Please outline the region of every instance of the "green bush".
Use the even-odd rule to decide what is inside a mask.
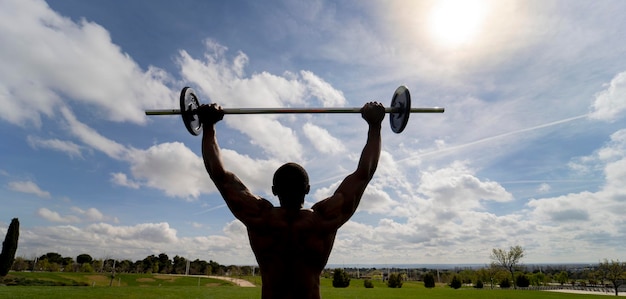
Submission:
[[[94,270],[91,264],[87,263],[85,263],[80,266],[80,272],[93,273],[94,271]]]
[[[342,269],[335,269],[334,271],[332,285],[336,288],[344,288],[348,287],[350,283],[350,279],[347,273]]]
[[[424,285],[427,288],[434,288],[435,286],[435,279],[433,274],[431,273],[428,273],[423,276]]]
[[[462,284],[461,280],[459,279],[457,275],[454,275],[449,285],[451,287],[455,289],[461,288]]]
[[[374,286],[371,280],[366,279],[365,281],[364,279],[364,287],[367,288],[374,288]]]
[[[522,274],[521,274],[516,277],[516,285],[519,287],[529,287],[530,283],[530,281],[529,279],[526,275]]]
[[[507,289],[511,287],[511,283],[508,278],[503,280],[500,283],[500,288]]]
[[[403,284],[401,274],[393,273],[389,275],[388,281],[387,283],[388,287],[393,288],[401,288]]]
[[[484,287],[483,282],[479,279],[474,286],[474,288],[482,289]]]

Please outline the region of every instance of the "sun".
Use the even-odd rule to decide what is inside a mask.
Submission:
[[[448,46],[456,46],[471,42],[479,32],[486,14],[486,6],[484,2],[479,0],[445,0],[437,3],[432,12],[429,21],[430,31],[434,38],[441,43]]]

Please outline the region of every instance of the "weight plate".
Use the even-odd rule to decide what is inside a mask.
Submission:
[[[410,114],[411,102],[410,94],[408,88],[405,86],[399,86],[394,93],[391,104],[391,108],[399,108],[400,112],[394,112],[390,113],[390,123],[393,133],[401,133],[407,125]]]
[[[184,87],[181,92],[180,97],[180,109],[183,121],[189,133],[195,136],[199,135],[202,130],[202,125],[196,113],[196,109],[200,106],[198,99],[193,89],[189,87]]]

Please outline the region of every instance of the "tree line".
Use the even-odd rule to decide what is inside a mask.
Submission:
[[[324,276],[333,279],[333,287],[349,287],[350,278],[359,278],[364,280],[365,287],[372,287],[369,280],[378,280],[387,282],[388,287],[402,287],[402,281],[423,281],[425,287],[431,288],[438,284],[444,284],[456,289],[464,286],[478,288],[518,288],[541,287],[553,285],[591,287],[612,288],[617,296],[620,286],[626,284],[626,262],[605,259],[597,264],[593,265],[578,266],[558,265],[526,266],[520,262],[524,256],[524,249],[520,246],[513,246],[508,249],[494,248],[490,255],[491,263],[482,267],[475,268],[433,269],[421,268],[405,269],[395,268],[387,269],[365,268],[344,268],[331,271],[325,271]]]
[[[15,271],[38,271],[63,272],[113,273],[172,274],[205,275],[222,275],[241,276],[258,274],[258,267],[248,266],[222,265],[215,261],[211,260],[207,261],[198,259],[190,260],[176,255],[171,259],[167,254],[163,253],[156,255],[150,255],[141,260],[132,261],[127,259],[118,260],[109,258],[101,259],[94,259],[91,255],[84,253],[74,257],[65,257],[58,253],[54,252],[50,252],[33,259],[28,259],[21,257],[16,257],[11,269]]]

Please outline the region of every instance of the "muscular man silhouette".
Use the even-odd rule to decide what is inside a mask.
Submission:
[[[375,102],[370,102],[361,107],[361,114],[369,126],[366,144],[362,151],[356,170],[345,178],[334,193],[329,197],[313,205],[311,209],[303,209],[304,199],[310,188],[307,172],[299,165],[294,163],[284,164],[274,173],[272,191],[279,199],[280,207],[275,207],[267,200],[251,193],[236,175],[224,169],[216,137],[215,124],[223,118],[224,113],[221,107],[215,104],[199,106],[198,114],[203,126],[202,152],[205,166],[208,173],[231,211],[247,228],[250,244],[259,265],[262,278],[262,299],[295,298],[320,299],[320,276],[327,263],[337,231],[355,212],[366,187],[372,178],[377,167],[381,149],[381,123],[385,115],[384,106]]]

